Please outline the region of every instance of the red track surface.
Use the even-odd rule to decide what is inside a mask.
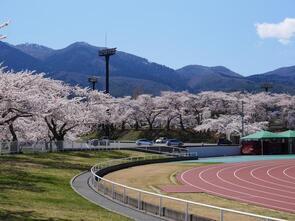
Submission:
[[[176,186],[168,186],[162,188],[167,192],[203,192],[249,203],[261,206],[275,209],[295,213],[295,160],[272,160],[270,161],[261,161],[242,163],[228,163],[224,164],[198,167],[188,170],[177,176],[178,180],[184,185],[182,187]]]

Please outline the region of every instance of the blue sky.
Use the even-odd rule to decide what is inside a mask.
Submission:
[[[84,41],[97,46],[105,46],[105,32],[108,36],[108,46],[115,46],[120,50],[138,55],[173,68],[178,68],[190,64],[197,64],[209,66],[222,65],[244,75],[262,73],[279,67],[295,65],[295,40],[292,19],[287,26],[282,23],[285,33],[277,33],[280,27],[274,27],[273,32],[269,33],[268,26],[261,28],[262,32],[258,35],[255,24],[262,23],[277,24],[282,22],[287,18],[295,18],[295,1],[291,0],[176,0],[114,0],[110,1],[94,0],[0,0],[0,21],[12,20],[10,26],[0,31],[8,36],[7,42],[14,44],[29,42],[41,44],[57,49],[62,48],[76,41]]]

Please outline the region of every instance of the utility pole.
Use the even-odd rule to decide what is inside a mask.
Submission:
[[[106,74],[106,78],[105,93],[109,94],[109,62],[110,56],[114,55],[116,52],[116,48],[106,48],[99,51],[99,56],[104,57],[105,57],[105,64]]]
[[[241,114],[242,120],[242,138],[244,135],[244,101],[242,101],[242,110]]]

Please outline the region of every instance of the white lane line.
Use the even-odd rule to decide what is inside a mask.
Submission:
[[[207,183],[219,188],[234,192],[241,194],[244,194],[252,197],[256,197],[272,201],[276,202],[283,203],[290,205],[295,205],[295,203],[288,202],[279,200],[273,198],[265,197],[249,193],[246,193],[242,191],[237,190],[233,190],[225,187],[224,186],[220,186],[207,181],[204,179],[201,178],[203,178],[202,176],[203,172],[202,171],[199,175],[199,179],[200,178],[206,182]],[[218,179],[222,181],[224,183],[231,184],[233,183],[228,182],[225,180],[224,180],[218,175],[221,170],[218,170],[215,175],[216,175]],[[238,187],[243,188],[243,187],[236,184],[233,184],[233,185]],[[254,190],[252,189],[250,189],[246,188],[246,189],[250,190]],[[273,194],[279,196],[281,195],[275,194]],[[207,170],[207,171],[208,172],[210,169]],[[269,192],[265,192],[263,193],[267,193]],[[231,168],[233,167],[228,167]],[[256,191],[259,192],[261,191]],[[293,199],[295,198],[290,198]]]
[[[274,190],[287,193],[290,194],[295,194],[294,191],[289,191],[275,188],[264,185],[259,184],[254,182],[252,182],[248,180],[241,178],[238,173],[242,170],[245,169],[252,167],[253,165],[245,167],[243,167],[238,169],[234,171],[234,176],[239,180],[253,185],[261,187],[272,190]],[[249,172],[250,174],[250,171]]]
[[[214,195],[222,196],[226,198],[229,198],[237,200],[254,204],[263,206],[264,207],[268,207],[277,209],[285,211],[290,211],[294,212],[295,210],[291,209],[286,209],[285,207],[281,207],[266,203],[262,203],[255,201],[246,199],[239,197],[232,196],[224,194],[204,188],[198,186],[193,184],[186,180],[183,176],[188,172],[190,172],[196,169],[197,168],[193,168],[191,169],[186,171],[181,174],[181,178],[183,182],[190,186],[197,188],[204,191],[205,192],[210,193]]]
[[[198,177],[204,182],[212,186],[229,191],[230,192],[236,193],[249,196],[250,197],[254,197],[264,199],[271,201],[282,203],[286,203],[289,204],[289,203],[287,202],[274,199],[261,196],[255,195],[248,193],[243,192],[236,190],[234,190],[227,188],[226,187],[217,185],[206,180],[202,175],[207,172],[213,169],[216,169],[214,168],[209,168],[205,170],[204,170],[200,173],[199,173]],[[290,203],[290,206],[291,205],[295,205],[295,203]],[[215,174],[216,175],[218,172]]]
[[[288,186],[281,184],[265,180],[260,178],[255,175],[254,176],[254,172],[258,170],[259,169],[267,167],[268,166],[262,166],[264,167],[260,167],[252,170],[250,173],[252,177],[263,182],[278,186],[291,189],[295,189],[294,187]]]
[[[283,167],[281,166],[277,166],[279,167],[275,167],[271,169],[267,170],[267,175],[272,178],[276,180],[278,180],[284,183],[291,184],[295,187],[295,182],[287,181],[274,176],[271,174],[271,171],[278,168]]]
[[[230,181],[226,180],[220,176],[221,175],[219,174],[228,169],[231,169],[237,166],[232,166],[234,167],[230,167],[219,170],[216,175],[217,175],[218,179],[233,186],[234,186],[248,190],[254,191],[262,193],[271,195],[276,196],[283,198],[285,198],[295,200],[295,198],[293,197],[286,196],[281,194],[274,193],[266,191],[255,189],[234,183]],[[261,187],[265,188],[265,186],[261,185],[256,185]],[[248,181],[248,183],[253,184],[253,183]],[[255,166],[257,165],[253,165],[250,167]],[[244,168],[248,168],[246,167],[241,167]],[[289,194],[292,192],[288,192]],[[274,189],[277,190],[279,189]],[[284,200],[283,202],[285,202]],[[234,173],[235,175],[235,172]]]
[[[288,168],[283,171],[283,174],[292,179],[295,179],[295,177],[291,176],[288,174],[287,173],[288,170],[295,167],[295,166],[291,166],[293,167]]]

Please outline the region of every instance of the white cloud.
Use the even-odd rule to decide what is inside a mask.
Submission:
[[[258,33],[259,37],[263,39],[268,38],[274,38],[278,39],[279,42],[283,44],[288,44],[293,36],[294,38],[295,36],[295,18],[285,18],[282,22],[274,24],[270,23],[261,23],[255,24],[257,33]]]

